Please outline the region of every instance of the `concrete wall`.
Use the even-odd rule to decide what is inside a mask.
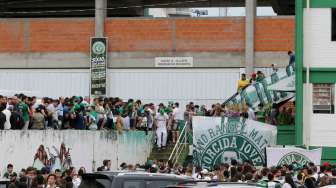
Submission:
[[[109,42],[109,52],[108,67],[113,68],[154,68],[154,58],[162,56],[194,56],[194,67],[244,67],[245,30],[244,17],[229,17],[227,18],[162,18],[158,19],[138,18],[109,18],[105,24],[105,32]],[[0,68],[89,68],[89,38],[94,36],[94,20],[89,18],[54,18],[52,19],[0,19]],[[258,17],[256,21],[256,39],[255,43],[257,67],[264,67],[274,63],[282,66],[288,63],[287,51],[294,48],[294,17]]]
[[[331,8],[312,8],[304,10],[304,61],[305,67],[309,64],[311,68],[322,68],[320,67],[333,68],[336,66],[335,60],[336,56],[336,42],[331,41]],[[336,118],[336,114],[315,114],[312,112],[313,106],[308,102],[312,100],[312,84],[309,84],[310,90],[307,89],[307,84],[304,84],[304,102],[305,100],[303,117],[304,123],[304,136],[310,145],[317,146],[329,146],[334,147],[336,144],[335,136],[336,132],[335,122]],[[308,96],[308,91],[310,92]]]
[[[335,50],[336,52],[336,42],[331,40],[331,8],[314,8],[309,10],[305,9],[304,14],[304,61],[306,64],[309,63],[311,67],[335,67],[336,65],[335,61],[336,55]]]
[[[221,102],[230,97],[237,91],[237,81],[239,78],[241,70],[239,68],[215,69],[208,69],[108,69],[107,73],[108,83],[108,96],[119,97],[126,99],[130,98],[139,99],[145,102],[158,104],[162,102],[166,104],[170,101],[175,101],[180,102],[182,108],[188,102],[193,101],[199,104],[204,104],[210,107],[213,103]],[[38,97],[44,97],[46,96],[56,98],[60,96],[71,96],[76,95],[85,96],[89,96],[89,83],[90,74],[88,69],[12,69],[10,70],[0,69],[0,79],[2,83],[0,90],[0,95],[10,96],[22,92],[28,95],[34,95]]]
[[[116,170],[123,161],[129,164],[143,163],[146,162],[152,148],[151,136],[146,136],[144,132],[133,131],[125,132],[122,134],[117,134],[116,132],[98,131],[79,131],[74,130],[56,131],[51,130],[37,131],[30,130],[28,131],[0,131],[0,162],[1,160],[0,169],[2,173],[8,163],[12,163],[14,166],[16,171],[33,165],[34,160],[34,156],[40,144],[50,148],[52,151],[52,146],[55,146],[59,150],[61,143],[65,143],[66,147],[71,148],[70,152],[73,164],[77,169],[83,165],[88,171],[91,171],[93,166],[93,161],[96,161],[95,169],[100,166],[102,166],[102,161],[109,158],[112,162],[112,168]]]
[[[308,96],[312,101],[312,94],[308,95],[307,94],[307,84],[304,84],[304,101],[306,101],[304,105],[303,122],[304,134],[304,138],[307,144],[314,146],[335,147],[336,143],[335,134],[336,136],[336,128],[335,126],[336,114],[321,114],[313,113],[313,108],[311,103],[309,103]],[[312,84],[310,84],[311,89],[312,88]],[[334,97],[334,102],[336,99],[334,95]]]

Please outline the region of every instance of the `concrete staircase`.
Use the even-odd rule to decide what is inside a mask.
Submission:
[[[148,156],[148,160],[157,160],[165,162],[167,162],[173,150],[174,146],[173,144],[168,144],[166,148],[167,149],[162,150],[161,148],[160,152],[157,147],[153,147],[152,151],[151,152],[149,158]]]

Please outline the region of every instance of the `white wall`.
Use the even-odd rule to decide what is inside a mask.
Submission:
[[[311,95],[307,95],[307,86],[308,85],[304,84],[304,94],[303,119],[304,143],[308,145],[317,146],[326,146],[335,147],[336,143],[335,134],[336,136],[336,128],[335,124],[336,120],[336,114],[321,114],[313,113],[313,109],[312,105],[308,100],[307,96],[308,97],[312,100],[312,93]],[[309,90],[312,91],[312,84],[310,84],[311,89]],[[334,101],[336,99],[334,94]]]
[[[153,102],[157,104],[161,102],[175,101],[180,102],[181,106],[192,100],[198,104],[206,104],[209,108],[211,104],[219,102],[224,102],[224,100],[232,96],[237,91],[237,80],[239,79],[240,69],[160,69],[162,70],[154,69],[112,69],[109,71],[110,79],[110,87],[111,85],[110,94],[113,96],[121,96],[126,99],[129,98],[141,99],[148,102]]]
[[[310,9],[305,9],[304,12],[304,60],[305,66],[308,62],[311,67],[336,67],[336,41],[331,41],[331,8],[312,8]]]
[[[331,41],[331,8],[312,8],[304,10],[304,65],[307,66],[309,62],[310,67],[336,67],[336,42]],[[336,128],[335,124],[336,116],[335,114],[313,114],[312,109],[312,105],[308,99],[312,100],[312,87],[309,92],[310,95],[307,94],[307,86],[305,83],[304,88],[304,105],[303,124],[305,143],[310,145],[319,146],[336,146],[336,141],[335,137],[336,133]]]
[[[47,96],[55,98],[62,96],[72,96],[74,95],[89,96],[89,89],[88,85],[89,81],[89,70],[73,69],[61,69],[57,70],[49,69],[46,70],[42,69],[14,69],[10,70],[2,69],[0,71],[0,77],[1,83],[0,94],[8,96],[13,94],[22,92],[28,95],[34,95],[39,97],[43,97]]]
[[[112,167],[115,171],[123,161],[129,164],[143,164],[146,162],[151,150],[152,145],[151,136],[145,136],[145,132],[133,131],[125,132],[122,134],[117,134],[116,132],[100,131],[67,130],[61,131],[48,130],[38,131],[31,130],[27,131],[12,131],[0,131],[0,172],[2,173],[8,163],[12,163],[17,171],[22,168],[26,168],[33,165],[34,156],[40,144],[42,144],[46,147],[52,148],[53,145],[59,150],[61,143],[65,143],[66,147],[71,148],[70,152],[73,164],[77,169],[83,165],[88,171],[91,171],[93,166],[93,161],[96,161],[96,165],[94,169],[102,165],[102,161],[109,158],[112,162]]]
[[[237,86],[237,80],[239,79],[240,68],[234,69],[108,69],[108,92],[109,96],[118,97],[125,99],[131,98],[144,100],[146,102],[153,102],[157,104],[161,102],[168,103],[168,101],[175,101],[179,102],[183,105],[190,101],[194,101],[200,104],[206,104],[209,106],[214,103],[222,102],[236,92]],[[12,95],[19,92],[22,92],[40,97],[48,96],[53,97],[78,95],[85,96],[89,96],[89,69],[78,70],[70,69],[35,69],[31,69],[21,70],[23,69],[10,70],[0,69],[0,75],[1,85],[0,94],[5,95]]]

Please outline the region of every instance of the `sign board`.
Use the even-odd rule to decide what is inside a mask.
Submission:
[[[195,116],[192,121],[193,129],[193,162],[195,166],[200,166],[203,168],[211,170],[216,164],[225,163],[230,163],[232,159],[242,162],[247,161],[251,161],[254,165],[259,166],[264,165],[266,161],[265,156],[265,148],[269,146],[274,146],[276,143],[277,130],[275,126],[270,125],[251,120],[238,117],[236,118],[222,117],[209,117]]]
[[[293,147],[285,148],[274,148],[270,147],[266,149],[267,161],[267,165],[268,167],[275,166],[281,166],[285,164],[289,165],[291,164],[298,168],[302,167],[306,165],[310,162],[312,162],[318,166],[321,162],[322,148],[320,148],[312,150],[308,150],[300,148]]]
[[[93,96],[105,96],[106,94],[106,84],[107,86],[106,79],[107,59],[107,38],[91,38],[90,49],[90,55],[91,75],[91,89],[90,94]]]
[[[156,57],[155,60],[155,67],[189,67],[193,67],[193,57]]]

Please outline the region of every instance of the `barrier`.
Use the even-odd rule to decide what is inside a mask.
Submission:
[[[92,131],[70,130],[57,131],[51,130],[31,130],[27,131],[15,130],[10,130],[6,131],[0,131],[0,172],[3,172],[8,163],[12,163],[16,171],[33,165],[38,166],[43,164],[42,160],[36,160],[34,165],[34,158],[40,145],[43,144],[49,161],[51,161],[51,169],[61,168],[67,165],[72,165],[77,169],[82,166],[91,171],[102,165],[103,159],[110,159],[112,162],[111,170],[116,170],[123,161],[129,164],[145,163],[149,155],[152,148],[152,135],[151,131],[147,136],[144,131],[124,131],[121,135],[114,131]],[[60,148],[62,143],[64,143],[64,149]],[[68,164],[70,160],[72,164]],[[69,151],[69,157],[67,154]]]

